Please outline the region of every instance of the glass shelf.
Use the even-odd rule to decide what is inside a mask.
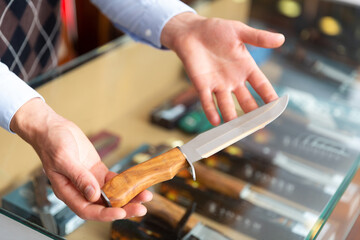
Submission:
[[[265,128],[202,163],[228,178],[244,185],[236,200],[205,185],[199,180],[198,184],[204,188],[191,188],[186,173],[169,182],[158,185],[153,190],[170,199],[169,191],[188,192],[199,204],[193,215],[200,222],[211,227],[233,239],[264,239],[315,239],[326,222],[332,226],[326,236],[342,224],[328,219],[334,207],[342,203],[349,212],[344,212],[344,220],[352,209],[339,200],[351,181],[359,166],[360,107],[356,105],[359,87],[356,68],[321,55],[305,46],[307,56],[319,62],[315,70],[305,66],[290,54],[299,52],[295,36],[287,35],[286,45],[276,50],[254,48],[249,46],[249,50],[265,74],[274,84],[279,95],[288,94],[290,98],[288,109],[279,119]],[[189,87],[181,64],[175,54],[169,51],[161,51],[130,41],[125,36],[112,42],[32,80],[29,84],[38,90],[55,111],[78,125],[89,137],[105,130],[121,140],[120,147],[113,148],[110,154],[103,158],[106,165],[120,171],[134,164],[134,153],[145,152],[149,155],[157,154],[156,147],[174,138],[186,142],[198,133],[190,133],[178,126],[170,130],[150,122],[150,116],[155,109]],[[39,221],[39,215],[34,204],[31,183],[34,173],[41,165],[35,152],[15,135],[5,133],[0,135],[0,152],[3,156],[0,177],[0,191],[3,202],[2,207],[13,210],[29,220]],[[69,219],[62,218],[67,239],[78,239],[85,236],[90,240],[110,239],[111,231],[116,223],[82,222],[63,205],[56,200],[50,187],[46,189],[56,209]],[[234,16],[241,11],[238,18],[245,21],[249,5],[248,1],[224,1],[218,1]],[[183,202],[173,199],[178,206],[188,210],[190,201],[183,196]],[[250,25],[267,28],[267,24],[251,19]],[[211,1],[207,1],[205,12],[209,12]],[[347,81],[339,81],[338,76],[346,76]],[[201,110],[194,107],[197,115],[201,117]],[[152,215],[142,221],[153,221]],[[130,227],[134,222],[124,221]]]

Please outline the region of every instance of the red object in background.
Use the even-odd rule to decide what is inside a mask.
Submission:
[[[62,21],[65,27],[67,36],[72,42],[76,42],[78,33],[77,27],[76,8],[74,0],[61,0],[61,7],[60,12]]]
[[[104,130],[96,134],[89,137],[89,139],[92,143],[97,151],[101,159],[103,158],[110,153],[119,146],[120,141],[120,137],[114,134]]]

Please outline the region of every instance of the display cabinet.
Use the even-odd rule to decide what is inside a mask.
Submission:
[[[136,239],[175,239],[180,233],[181,239],[191,239],[191,235],[200,239],[207,239],[211,236],[227,239],[340,239],[339,233],[345,224],[357,218],[359,206],[359,185],[351,182],[359,166],[360,122],[360,109],[356,104],[358,84],[357,70],[352,66],[336,69],[336,60],[326,59],[325,71],[339,72],[348,77],[347,81],[337,82],[302,67],[302,63],[294,60],[292,53],[298,53],[299,46],[289,34],[286,44],[278,50],[262,49],[247,46],[258,64],[274,85],[279,95],[289,94],[290,99],[288,107],[282,116],[268,126],[198,164],[198,180],[193,181],[185,170],[172,180],[154,186],[155,200],[148,205],[149,213],[145,217],[108,223],[82,220],[56,198],[46,181],[34,177],[39,175],[40,161],[32,148],[15,135],[2,131],[0,138],[1,167],[0,190],[3,208],[11,211],[30,221],[49,228],[42,219],[53,219],[58,236],[63,235],[67,239]],[[179,103],[171,100],[191,87],[177,56],[170,51],[160,51],[122,37],[80,57],[69,63],[43,75],[30,82],[56,112],[78,125],[91,139],[106,165],[114,171],[119,172],[160,153],[171,146],[186,142],[208,126],[196,98],[183,108],[183,114],[170,127],[159,120],[166,114],[171,117]],[[198,11],[204,15],[224,17],[247,21],[250,3],[246,1],[219,0],[215,1],[201,1],[197,6]],[[50,201],[50,211],[40,210],[36,199],[41,193]],[[250,20],[250,25],[267,29],[266,23]],[[316,52],[308,50],[307,55],[317,59],[323,59]],[[342,209],[335,218],[329,217],[336,206]],[[159,211],[159,206],[171,211],[164,216]],[[221,185],[226,183],[230,185],[228,192]],[[39,186],[44,186],[45,192],[38,193]],[[238,105],[238,113],[243,114]]]

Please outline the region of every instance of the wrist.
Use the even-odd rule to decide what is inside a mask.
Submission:
[[[191,12],[184,12],[173,17],[166,23],[162,31],[160,40],[162,45],[166,47],[175,51],[179,48],[179,45],[184,43],[189,36],[191,36],[192,29],[196,28],[200,22],[202,22],[205,18]]]
[[[14,115],[10,123],[10,129],[18,135],[23,139],[32,145],[36,142],[41,142],[41,137],[46,133],[50,123],[52,124],[63,121],[63,118],[54,112],[42,99],[38,98],[33,98],[24,104]]]

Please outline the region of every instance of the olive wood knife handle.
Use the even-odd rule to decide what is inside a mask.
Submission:
[[[155,184],[171,179],[181,170],[189,166],[189,165],[185,157],[178,148],[174,148],[169,151],[126,170],[113,178],[103,186],[102,190],[106,197],[106,201],[111,204],[112,207],[122,207],[137,195],[144,190]]]

